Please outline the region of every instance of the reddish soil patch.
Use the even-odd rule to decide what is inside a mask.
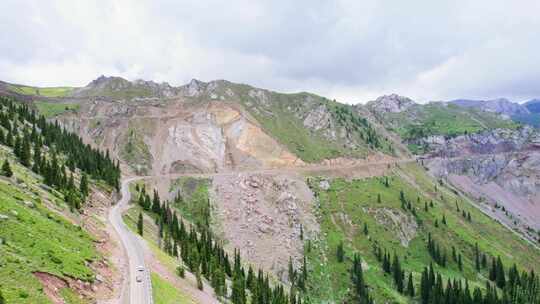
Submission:
[[[43,285],[44,292],[51,301],[56,304],[63,304],[64,300],[60,294],[60,289],[68,287],[68,283],[64,280],[58,277],[48,273],[42,272],[35,272],[34,274]]]

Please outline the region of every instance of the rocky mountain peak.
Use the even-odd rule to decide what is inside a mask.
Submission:
[[[117,99],[130,99],[137,98],[160,97],[174,97],[177,93],[177,89],[165,82],[159,83],[138,79],[132,82],[121,77],[100,75],[101,76],[92,81],[86,86],[75,90],[72,95],[76,97],[87,97],[92,96],[109,97]]]
[[[181,87],[181,89],[183,93],[183,95],[194,97],[194,96],[198,96],[204,91],[208,84],[202,81],[196,79],[192,79],[189,83]]]
[[[395,94],[385,95],[377,98],[376,100],[368,102],[367,106],[376,112],[383,113],[385,112],[396,113],[404,111],[416,104],[413,100],[407,97]]]

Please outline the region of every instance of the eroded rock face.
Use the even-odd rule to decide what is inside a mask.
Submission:
[[[82,104],[83,116],[67,115],[59,119],[65,127],[80,134],[84,140],[109,151],[118,158],[135,173],[142,174],[152,173],[156,175],[189,172],[195,173],[204,172],[219,172],[231,169],[250,168],[270,168],[304,164],[301,160],[291,153],[248,118],[236,104],[219,102],[208,104],[186,104],[182,102],[156,103],[143,101],[130,103],[99,101]]]
[[[398,113],[406,110],[415,104],[415,102],[409,98],[395,94],[390,94],[392,95],[387,95],[379,97],[374,101],[368,102],[367,106],[369,107],[374,111],[378,113]]]
[[[495,129],[473,134],[463,135],[452,138],[446,138],[443,136],[431,136],[417,140],[415,143],[421,145],[428,145],[430,152],[430,156],[435,157],[458,157],[470,155],[485,154],[503,153],[521,150],[531,148],[535,145],[534,141],[538,135],[532,127],[523,127],[516,130],[502,129]]]
[[[328,110],[325,105],[321,105],[315,109],[307,114],[303,121],[304,126],[314,130],[328,129],[331,124],[331,114]]]
[[[366,211],[373,216],[378,223],[382,226],[386,227],[392,231],[396,236],[399,240],[402,246],[408,247],[410,241],[416,236],[416,232],[418,228],[418,225],[415,220],[414,216],[405,213],[398,209],[392,208],[370,208],[366,210]]]
[[[452,138],[439,137],[435,138],[424,138],[418,143],[427,145],[431,150],[429,158],[422,161],[433,175],[438,178],[445,179],[458,188],[491,208],[498,206],[504,207],[505,211],[500,214],[494,211],[494,216],[511,226],[522,231],[526,236],[529,232],[527,227],[540,228],[540,166],[540,156],[539,133],[530,127],[523,127],[516,130],[498,129]]]

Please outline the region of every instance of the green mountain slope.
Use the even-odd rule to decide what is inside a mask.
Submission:
[[[52,278],[64,287],[56,292],[69,303],[74,299],[78,302],[86,302],[86,298],[79,301],[79,295],[69,288],[71,281],[94,282],[96,275],[90,264],[102,258],[94,246],[94,240],[80,225],[72,224],[81,218],[79,211],[87,201],[92,185],[110,193],[118,185],[119,169],[107,155],[83,144],[79,137],[64,130],[54,123],[46,122],[43,116],[38,117],[25,105],[8,98],[0,97],[0,159],[2,163],[0,182],[0,279],[0,289],[8,303],[51,303],[44,292],[44,288],[52,286],[42,286],[38,277],[48,279]]]
[[[354,293],[350,273],[353,256],[356,252],[361,256],[366,284],[376,303],[413,303],[419,299],[420,279],[422,270],[432,263],[445,282],[449,279],[468,283],[472,291],[476,287],[484,291],[489,278],[489,267],[493,258],[501,257],[506,270],[515,263],[520,271],[539,270],[540,251],[522,240],[514,234],[473,207],[467,199],[456,194],[443,185],[433,183],[421,168],[415,165],[409,165],[396,169],[386,177],[349,181],[339,179],[329,180],[329,188],[324,187],[323,179],[310,179],[310,185],[315,192],[320,205],[318,211],[321,228],[321,239],[305,243],[310,269],[307,297],[314,303],[347,301]],[[382,262],[378,257],[378,252],[387,252],[392,260],[395,254],[399,259],[406,278],[411,273],[417,293],[414,298],[398,292],[391,274],[384,272]],[[446,266],[440,266],[427,248],[429,235],[440,248],[440,256],[446,256]],[[477,271],[475,263],[475,248],[477,244],[481,256],[486,255],[488,266]],[[345,259],[339,263],[337,253],[339,245],[343,244]],[[453,257],[452,250],[461,257],[462,268]],[[401,203],[400,194],[403,190],[405,202]]]
[[[67,277],[84,281],[93,281],[95,277],[93,270],[87,265],[100,257],[93,245],[93,238],[78,226],[71,223],[58,214],[48,209],[45,202],[56,204],[66,210],[69,208],[64,201],[63,195],[53,190],[43,190],[41,178],[19,164],[6,149],[2,147],[1,159],[10,159],[15,176],[11,178],[0,178],[0,257],[0,274],[1,280],[0,287],[8,303],[50,303],[43,291],[43,287],[34,274],[36,272],[46,272],[62,278]]]
[[[32,95],[44,97],[65,97],[69,95],[72,91],[77,88],[71,87],[38,87],[22,85],[14,84],[7,84],[7,89],[12,92],[23,95]]]
[[[424,105],[415,104],[405,111],[397,113],[385,113],[381,115],[381,120],[389,130],[394,131],[404,139],[408,140],[433,135],[454,136],[469,133],[476,133],[487,129],[502,128],[515,128],[519,125],[510,120],[504,119],[496,114],[471,108],[464,108],[451,104],[447,105],[440,103],[431,103]]]

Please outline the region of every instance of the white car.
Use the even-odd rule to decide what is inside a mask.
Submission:
[[[144,267],[142,266],[138,266],[137,268],[138,272],[144,272]]]
[[[136,277],[136,281],[140,283],[141,281],[142,283],[142,277],[138,275]]]

